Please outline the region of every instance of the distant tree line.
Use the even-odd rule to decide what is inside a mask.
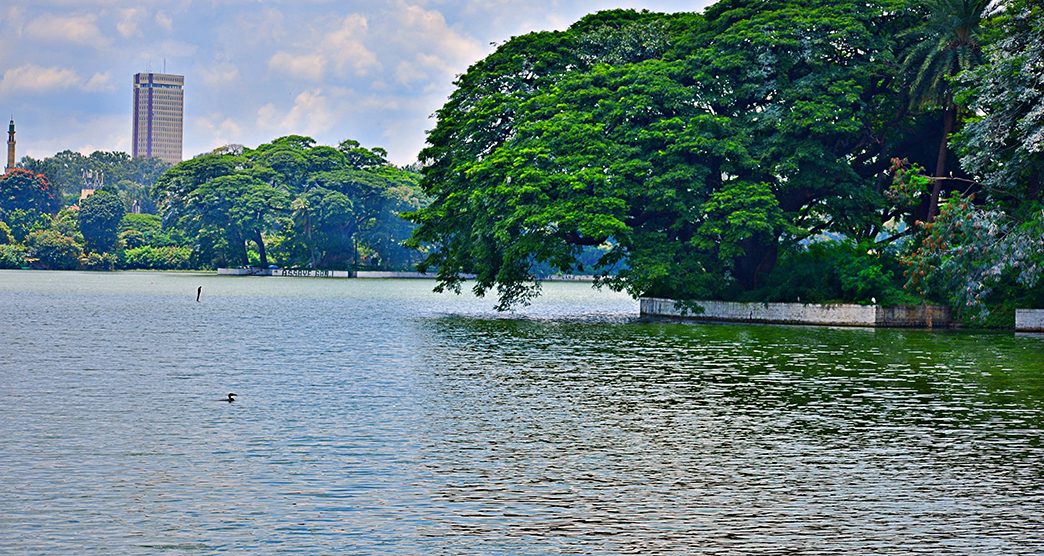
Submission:
[[[39,161],[26,156],[18,168],[0,178],[0,268],[94,269],[135,268],[162,269],[210,268],[223,265],[280,266],[311,268],[344,269],[360,266],[397,269],[411,269],[421,255],[403,246],[414,226],[398,215],[425,205],[416,169],[400,169],[389,163],[382,148],[367,149],[350,139],[335,147],[319,146],[309,137],[287,136],[252,149],[232,145],[172,166],[155,159],[132,159],[125,154],[97,152],[87,156],[65,151]],[[93,194],[79,198],[83,187],[94,189]]]

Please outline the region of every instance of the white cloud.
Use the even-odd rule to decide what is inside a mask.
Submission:
[[[26,25],[25,32],[29,38],[42,41],[53,41],[66,42],[95,47],[108,45],[112,41],[102,34],[96,24],[97,16],[93,14],[85,14],[62,16],[50,14],[44,14],[32,20]]]
[[[165,12],[160,11],[155,16],[155,21],[157,25],[168,31],[173,31],[173,21],[172,17]]]
[[[84,84],[82,88],[86,91],[91,92],[102,92],[115,91],[116,88],[112,81],[112,77],[110,72],[105,72],[103,73],[96,73],[89,78]]]
[[[141,20],[146,13],[143,8],[128,8],[120,11],[120,18],[116,25],[117,30],[123,38],[139,37],[143,35],[139,27]]]
[[[207,67],[196,68],[195,76],[206,86],[213,89],[220,89],[241,79],[240,71],[236,66],[229,63],[220,63]]]
[[[353,14],[343,19],[339,27],[325,36],[323,40],[323,48],[327,57],[332,60],[337,71],[343,74],[346,67],[350,67],[358,75],[365,75],[369,69],[379,65],[376,55],[365,47],[362,41],[368,31],[368,24],[366,18],[358,14]]]
[[[197,143],[208,145],[207,150],[231,144],[241,144],[243,140],[243,130],[239,123],[218,113],[213,113],[206,116],[194,118],[190,120],[187,136],[194,136]],[[187,155],[192,156],[187,151]]]
[[[268,64],[270,69],[293,77],[315,81],[321,81],[329,71],[339,77],[346,77],[350,74],[364,76],[380,65],[376,54],[367,48],[364,42],[368,32],[368,23],[366,18],[358,14],[352,14],[337,20],[336,26],[321,36],[314,47],[303,53],[295,54],[280,50],[270,57]]]
[[[75,71],[69,68],[55,66],[43,67],[32,64],[26,64],[15,68],[6,70],[0,80],[0,94],[21,92],[30,93],[43,93],[75,88],[88,92],[107,92],[116,90],[109,72],[97,73],[85,80]]]
[[[418,5],[406,5],[396,11],[398,23],[402,30],[395,36],[408,40],[421,50],[431,54],[437,53],[454,62],[470,63],[481,57],[486,52],[480,43],[451,29],[442,13],[434,10],[426,10]]]
[[[268,61],[269,68],[275,71],[289,75],[293,77],[319,81],[322,77],[326,59],[319,53],[295,55],[282,51],[278,51]]]
[[[280,111],[273,103],[268,103],[259,109],[257,115],[257,126],[275,131],[277,135],[300,134],[311,136],[319,135],[333,127],[334,119],[328,100],[318,88],[297,95],[290,110],[285,112]]]
[[[58,67],[42,67],[31,64],[27,64],[19,67],[6,70],[0,82],[0,93],[17,91],[42,92],[66,89],[78,86],[81,80],[78,74],[73,69]]]
[[[130,152],[129,120],[125,115],[108,115],[84,118],[64,116],[55,120],[62,124],[54,128],[53,133],[26,135],[19,143],[19,156],[26,155],[36,158],[53,157],[55,153],[65,150],[72,150],[86,155],[98,150]],[[28,127],[26,133],[34,128]]]

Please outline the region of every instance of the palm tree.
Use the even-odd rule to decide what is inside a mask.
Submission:
[[[915,41],[903,60],[902,73],[908,77],[911,109],[943,108],[942,131],[929,206],[928,221],[933,220],[936,213],[942,179],[945,175],[948,150],[948,139],[956,124],[957,108],[954,102],[950,79],[960,72],[978,65],[982,59],[982,51],[979,39],[980,23],[987,15],[992,0],[921,0],[921,6],[928,16],[924,25],[912,31]]]

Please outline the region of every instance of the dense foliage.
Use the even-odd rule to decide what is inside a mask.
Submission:
[[[20,168],[15,168],[0,176],[0,215],[18,211],[30,211],[39,213],[52,214],[56,213],[61,206],[60,199],[52,186],[44,175]]]
[[[294,135],[280,138],[252,149],[225,149],[180,163],[160,177],[154,189],[167,227],[187,239],[202,265],[268,266],[270,262],[292,267],[345,269],[362,264],[409,268],[417,256],[402,245],[413,229],[398,214],[421,207],[424,200],[417,187],[417,173],[390,165],[383,149],[366,149],[350,139],[335,147],[316,145],[314,139]]]
[[[21,159],[19,165],[23,168],[45,175],[60,196],[64,196],[68,205],[77,201],[83,188],[97,189],[105,187],[117,194],[124,203],[126,210],[152,213],[156,211],[155,201],[149,194],[149,189],[163,172],[171,165],[157,158],[131,157],[126,153],[99,151],[86,155],[67,150],[40,160],[26,156]]]
[[[0,267],[97,270],[206,268],[219,265],[282,266],[334,269],[361,266],[412,270],[420,255],[403,245],[415,227],[398,215],[424,206],[426,199],[418,187],[419,173],[390,165],[382,148],[367,149],[350,139],[335,147],[317,145],[308,137],[290,135],[252,149],[232,145],[170,167],[162,162],[132,159],[121,153],[94,153],[87,157],[66,151],[40,161],[26,157],[22,163],[56,175],[67,191],[64,208],[53,184],[43,175],[19,168],[0,178],[0,231]],[[147,214],[159,208],[163,215]]]
[[[92,251],[102,253],[111,251],[116,247],[118,228],[126,213],[123,204],[116,194],[103,189],[83,200],[79,205],[80,209],[78,217],[79,230],[83,236],[87,248]]]
[[[422,154],[424,189],[434,201],[411,216],[419,224],[413,243],[431,247],[423,266],[438,269],[441,288],[459,289],[465,274],[476,274],[475,293],[496,289],[501,309],[527,300],[539,290],[533,269],[547,267],[574,273],[582,249],[596,245],[603,255],[590,270],[601,274],[602,283],[633,294],[683,298],[798,298],[901,301],[918,300],[900,289],[905,277],[898,257],[911,249],[910,235],[926,233],[915,222],[933,219],[938,197],[976,182],[951,161],[949,137],[971,113],[955,107],[963,99],[951,87],[983,60],[981,20],[988,16],[985,2],[938,0],[926,1],[722,0],[700,15],[613,11],[590,15],[563,32],[533,33],[511,39],[459,77]],[[798,269],[797,260],[822,269],[821,288],[780,287]],[[973,84],[989,79],[984,70],[968,77]],[[836,247],[820,246],[824,238],[844,241]]]
[[[933,295],[978,316],[986,316],[990,306],[1003,306],[1013,302],[1038,307],[1044,300],[1040,278],[1044,265],[1044,205],[1041,186],[1044,169],[1044,7],[1031,1],[1019,0],[1005,4],[1006,10],[991,23],[1000,39],[986,49],[984,64],[960,75],[956,81],[963,87],[957,100],[968,108],[969,118],[964,128],[953,140],[963,168],[974,180],[968,188],[952,192],[936,220],[922,225],[921,241],[906,259],[911,268],[908,285],[923,295]]]

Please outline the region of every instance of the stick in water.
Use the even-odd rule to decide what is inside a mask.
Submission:
[[[199,302],[200,302],[201,293],[202,289],[202,286],[199,286],[197,290],[197,294],[196,301]]]

